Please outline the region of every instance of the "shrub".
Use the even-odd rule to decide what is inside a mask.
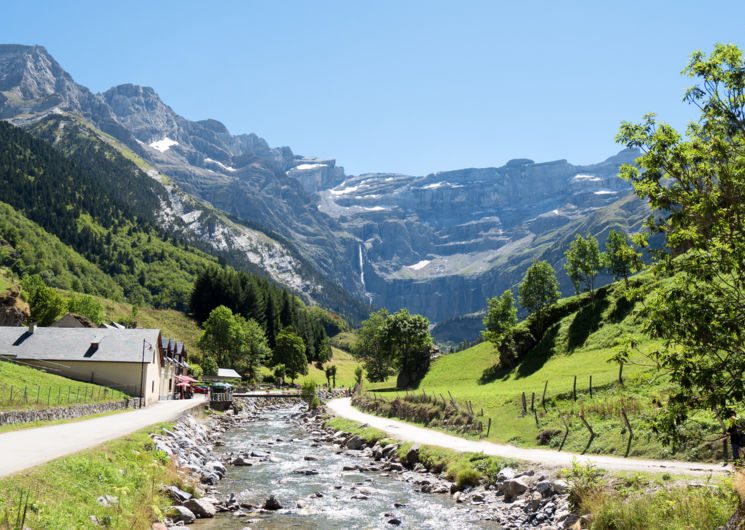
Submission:
[[[476,486],[479,484],[481,477],[481,473],[475,469],[469,468],[463,468],[458,471],[456,475],[456,486],[460,488],[468,486]]]
[[[585,499],[589,496],[596,493],[602,486],[601,473],[594,464],[589,461],[583,464],[574,459],[572,460],[572,469],[567,471],[569,486],[569,493],[568,500],[573,507],[578,508],[582,506]]]
[[[301,391],[301,398],[310,406],[314,399],[315,398],[317,402],[316,393],[316,383],[312,380],[306,380],[302,382]]]

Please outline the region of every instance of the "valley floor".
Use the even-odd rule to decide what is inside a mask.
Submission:
[[[472,452],[521,460],[542,464],[548,467],[571,467],[573,459],[582,463],[589,462],[602,469],[612,471],[680,474],[681,475],[706,475],[727,473],[731,470],[730,466],[691,462],[626,458],[598,455],[590,455],[541,449],[528,449],[482,441],[470,440],[388,418],[363,413],[352,406],[350,397],[328,401],[327,408],[336,415],[365,424],[385,432],[395,438],[404,441],[437,446],[461,452]]]

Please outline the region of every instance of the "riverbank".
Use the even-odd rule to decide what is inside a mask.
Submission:
[[[169,487],[176,507],[170,510],[166,524],[190,524],[197,528],[231,528],[240,521],[253,527],[261,527],[277,517],[291,518],[299,524],[321,528],[327,525],[315,519],[329,516],[323,509],[324,496],[333,497],[338,510],[370,512],[359,524],[346,522],[342,527],[367,526],[377,520],[391,526],[442,528],[448,523],[430,514],[422,521],[413,521],[420,513],[447,511],[455,528],[460,520],[464,529],[475,526],[511,528],[568,528],[578,519],[571,512],[567,495],[568,483],[556,474],[535,465],[522,465],[503,459],[467,454],[454,459],[433,448],[360,435],[357,428],[337,429],[321,409],[312,413],[296,402],[280,403],[275,400],[239,400],[240,410],[212,416],[207,422],[198,425],[189,417],[177,423],[173,430],[152,436],[154,443],[197,481],[194,492],[202,498],[195,499]],[[286,422],[289,426],[279,430],[303,429],[304,436],[290,439],[268,436],[262,439],[248,440],[234,431],[254,432],[258,421]],[[255,482],[273,467],[278,467],[274,488],[259,488]],[[485,472],[474,475],[472,470],[479,467]],[[271,413],[281,414],[281,420],[272,419]],[[222,440],[230,432],[234,442]],[[395,490],[397,500],[386,498]],[[232,512],[227,520],[224,512]],[[221,519],[209,522],[215,516]]]
[[[719,481],[678,481],[670,475],[659,478],[637,474],[627,477],[609,476],[590,465],[577,464],[565,470],[474,453],[463,453],[388,438],[382,431],[325,415],[321,409],[312,413],[296,400],[236,400],[237,410],[212,415],[201,425],[187,417],[172,429],[153,436],[154,445],[167,454],[164,444],[173,452],[170,458],[192,481],[192,491],[199,499],[187,498],[173,488],[165,488],[175,500],[165,524],[189,524],[191,528],[205,529],[275,528],[289,525],[307,528],[355,528],[369,525],[420,528],[540,528],[545,529],[605,527],[613,521],[633,522],[628,528],[643,528],[671,521],[684,525],[687,520],[711,529],[725,523],[738,503],[732,487]]]

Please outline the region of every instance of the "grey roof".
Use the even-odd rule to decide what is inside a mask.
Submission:
[[[144,357],[146,363],[154,360],[160,334],[160,330],[154,329],[59,328],[47,327],[37,327],[33,334],[25,327],[0,327],[0,355],[8,355],[20,360],[52,360],[125,362],[140,363],[143,358],[143,340],[146,341]],[[151,349],[146,345],[152,345]],[[98,343],[97,347],[92,345]]]
[[[234,370],[232,369],[220,368],[218,370],[218,377],[233,378],[241,378],[240,374],[239,374]]]

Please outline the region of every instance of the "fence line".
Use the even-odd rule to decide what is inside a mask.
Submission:
[[[137,395],[139,391],[136,385],[130,385],[114,388],[100,386],[96,387],[82,387],[78,385],[45,385],[13,384],[8,387],[0,388],[0,407],[22,405],[24,408],[38,406],[48,407],[74,404],[91,403],[124,399]]]

